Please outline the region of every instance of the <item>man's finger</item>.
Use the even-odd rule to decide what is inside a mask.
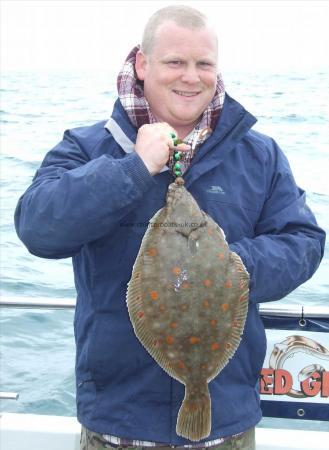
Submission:
[[[187,151],[191,150],[191,145],[183,143],[176,145],[175,146],[173,142],[172,141],[169,145],[170,149],[173,150]]]
[[[191,150],[191,145],[183,143],[180,144],[175,147],[179,150],[183,151],[187,151]]]

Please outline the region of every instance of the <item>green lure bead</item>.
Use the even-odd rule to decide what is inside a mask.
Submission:
[[[178,143],[178,139],[175,133],[171,132],[170,135],[173,140],[174,147],[175,145],[176,147]]]
[[[176,146],[183,143],[184,142],[173,133],[171,133],[171,138],[172,136],[174,146]]]
[[[173,167],[173,171],[176,177],[178,177],[182,176],[181,165],[179,161],[181,159],[182,153],[181,151],[175,150],[173,156],[173,160],[174,158],[175,163]]]

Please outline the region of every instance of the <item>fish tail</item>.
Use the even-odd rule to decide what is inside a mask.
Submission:
[[[209,436],[211,429],[211,401],[207,384],[200,395],[191,396],[188,387],[186,387],[184,399],[178,414],[176,429],[177,435],[184,437],[192,441],[199,441]]]

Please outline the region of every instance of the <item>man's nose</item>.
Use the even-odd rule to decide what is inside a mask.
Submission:
[[[182,75],[182,81],[190,84],[195,83],[200,81],[199,73],[198,72],[198,68],[193,64],[188,64],[185,68],[185,69]]]

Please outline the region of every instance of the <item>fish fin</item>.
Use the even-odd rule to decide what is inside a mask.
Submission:
[[[129,316],[135,333],[139,340],[145,348],[162,368],[171,376],[170,360],[160,351],[153,345],[156,338],[148,327],[146,327],[143,320],[136,319],[138,316],[138,312],[144,309],[142,298],[142,282],[140,278],[132,277],[128,284],[126,299]],[[142,272],[142,259],[138,257],[134,265],[134,271],[138,272]]]
[[[242,260],[238,254],[234,252],[230,251],[230,256],[233,261],[243,280],[245,280],[246,284],[246,287],[248,287],[250,276]]]
[[[224,355],[227,362],[232,358],[236,351],[240,343],[244,329],[245,323],[247,317],[249,302],[249,284],[250,278],[249,274],[242,261],[239,255],[235,252],[231,252],[230,256],[232,259],[237,270],[238,277],[240,285],[240,291],[239,293],[241,301],[239,301],[235,308],[234,315],[234,319],[238,321],[239,325],[231,331],[230,338],[228,342],[230,345],[225,350]],[[225,363],[221,369],[227,364]]]
[[[237,324],[234,328],[231,329],[231,330],[223,352],[216,365],[217,371],[213,376],[208,378],[209,383],[227,364],[236,352],[240,344],[242,337],[248,312],[249,300],[249,281],[250,279],[249,274],[244,265],[239,255],[234,252],[230,252],[230,257],[237,271],[236,275],[237,281],[240,285],[240,292],[239,290],[240,301],[235,306],[233,317]]]
[[[209,436],[211,429],[211,399],[210,397],[207,383],[206,382],[202,393],[199,397],[191,396],[187,385],[185,389],[185,397],[179,411],[177,420],[176,431],[177,435],[184,437],[192,441],[199,441]]]
[[[149,246],[148,239],[149,235],[152,231],[152,227],[149,227],[146,232],[143,238],[138,255],[133,266],[132,276],[128,284],[126,295],[126,301],[128,312],[135,334],[145,349],[155,360],[165,372],[183,384],[184,384],[184,378],[179,376],[172,368],[172,362],[168,356],[158,349],[158,347],[154,345],[154,343],[158,337],[144,324],[144,320],[138,320],[138,314],[144,310],[144,304],[142,296],[143,289],[142,288],[143,281],[142,276],[136,276],[138,273],[143,274],[143,270],[145,270],[145,265],[152,264],[152,258],[148,258],[145,254],[148,244]],[[162,218],[166,213],[165,208],[162,208],[153,216],[152,223],[164,221]]]

